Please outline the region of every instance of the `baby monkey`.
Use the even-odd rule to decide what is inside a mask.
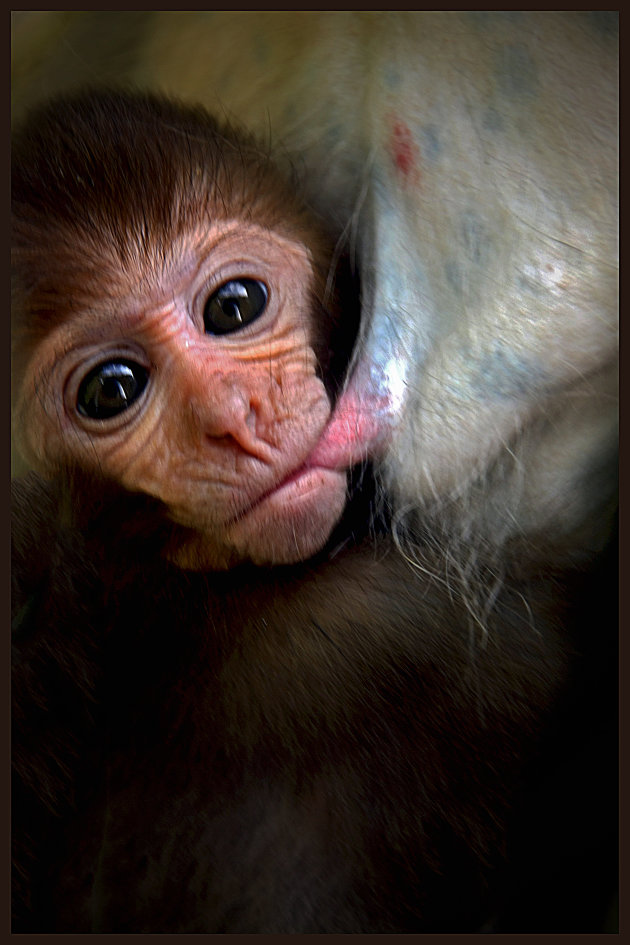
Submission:
[[[16,422],[21,448],[34,467],[48,475],[75,469],[157,501],[171,524],[167,555],[185,569],[226,569],[246,560],[259,564],[287,564],[307,558],[323,547],[346,504],[346,468],[371,447],[365,425],[346,423],[344,447],[331,440],[331,394],[338,390],[356,325],[351,311],[342,326],[336,300],[326,290],[332,253],[321,230],[257,144],[198,109],[148,95],[96,92],[45,106],[16,137],[13,152],[13,253],[16,386]]]

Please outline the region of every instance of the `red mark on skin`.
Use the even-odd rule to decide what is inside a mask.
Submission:
[[[420,177],[418,164],[420,156],[419,149],[414,140],[411,131],[404,121],[397,119],[392,124],[389,146],[392,159],[397,169],[403,177],[409,179],[415,183],[419,182]]]

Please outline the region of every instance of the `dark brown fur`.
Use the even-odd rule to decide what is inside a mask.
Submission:
[[[464,605],[437,583],[419,581],[387,540],[375,548],[371,540],[336,559],[278,571],[242,568],[224,575],[186,575],[139,553],[139,542],[117,543],[116,564],[103,585],[95,572],[102,551],[79,534],[49,542],[50,568],[26,587],[17,554],[18,653],[16,700],[17,839],[38,830],[16,930],[46,931],[329,932],[469,929],[485,915],[485,877],[500,855],[502,823],[522,762],[566,671],[556,619],[549,619],[549,581],[505,592],[490,623],[487,645],[471,634]],[[49,497],[35,481],[16,500],[16,541],[20,543],[27,503],[45,507]],[[44,678],[48,686],[44,706],[39,695]]]

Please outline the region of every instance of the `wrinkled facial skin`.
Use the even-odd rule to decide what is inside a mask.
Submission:
[[[230,221],[214,224],[184,238],[177,264],[149,287],[112,289],[111,282],[100,295],[97,286],[89,312],[76,314],[53,330],[35,351],[25,372],[18,403],[24,450],[39,470],[52,472],[73,465],[118,482],[124,489],[156,498],[164,504],[172,521],[185,527],[188,538],[173,554],[175,562],[186,569],[226,569],[246,560],[265,565],[294,563],[320,550],[341,515],[346,500],[346,472],[337,462],[308,460],[329,421],[331,407],[312,346],[313,320],[309,290],[313,275],[308,252],[302,246],[251,223]],[[146,383],[122,411],[101,420],[80,410],[86,378],[100,364],[122,362],[137,366]],[[208,300],[225,283],[247,279],[266,286],[267,301],[257,318],[227,333],[217,333],[203,320]]]

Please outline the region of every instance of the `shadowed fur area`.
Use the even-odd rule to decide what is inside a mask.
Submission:
[[[566,837],[570,797],[607,795],[610,737],[603,731],[613,655],[605,637],[594,644],[590,632],[593,593],[601,594],[611,577],[548,574],[506,579],[487,620],[487,637],[471,631],[466,601],[452,588],[416,575],[387,538],[363,534],[371,501],[367,490],[351,505],[330,546],[353,537],[343,554],[287,569],[263,570],[246,566],[221,575],[184,573],[158,560],[146,535],[114,536],[116,556],[104,556],[103,526],[79,534],[69,526],[40,544],[50,552],[44,575],[22,570],[18,543],[15,584],[17,669],[14,828],[17,843],[16,930],[236,932],[470,931],[492,918],[498,928],[535,928],[554,918],[558,902],[541,896],[533,907],[526,896],[550,865],[534,863],[542,837],[561,862],[577,856],[588,830]],[[58,497],[35,480],[15,490],[17,521],[32,521],[23,506],[54,514]],[[573,861],[555,893],[570,900],[583,882]],[[587,744],[601,765],[591,778],[580,759]],[[445,564],[427,547],[427,567],[443,574]],[[545,785],[545,796],[521,791],[530,778]],[[595,886],[587,898],[596,913],[604,893]],[[584,685],[603,702],[578,704]],[[38,626],[55,627],[53,638],[42,638]],[[576,747],[576,717],[585,724]],[[600,845],[608,832],[585,841]],[[516,830],[504,832],[517,813]]]

